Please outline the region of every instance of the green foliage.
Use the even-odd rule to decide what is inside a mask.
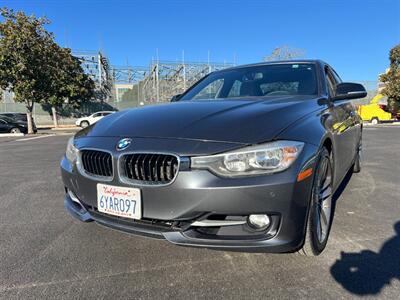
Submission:
[[[55,56],[52,62],[53,72],[52,74],[54,78],[51,85],[52,95],[45,101],[53,106],[61,106],[66,100],[72,107],[77,108],[84,102],[90,100],[94,94],[94,83],[87,74],[85,74],[81,66],[79,59],[73,56],[70,49],[66,48],[60,48],[58,45],[54,44],[55,50],[51,53]]]
[[[14,91],[16,101],[25,103],[28,113],[32,112],[34,103],[50,104],[55,107],[67,102],[77,107],[82,101],[89,100],[93,95],[94,83],[84,72],[80,65],[79,60],[71,55],[71,49],[62,48],[55,43],[53,34],[46,31],[44,26],[50,23],[46,18],[37,18],[33,15],[28,16],[21,12],[16,12],[3,7],[0,11],[3,20],[0,24],[0,88]]]
[[[390,68],[388,72],[380,76],[380,80],[385,83],[385,87],[382,93],[388,97],[388,105],[389,109],[393,112],[398,112],[400,107],[400,44],[391,49],[389,57],[390,61]]]

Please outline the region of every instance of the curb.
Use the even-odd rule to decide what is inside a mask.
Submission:
[[[22,137],[26,134],[22,133],[3,133],[5,134],[0,134],[0,137]]]
[[[367,123],[363,123],[363,126],[374,127],[381,127],[379,126],[386,127],[393,127],[400,126],[400,122],[396,122],[394,123],[385,123],[375,124]]]
[[[74,130],[79,130],[82,128],[76,127],[66,127],[62,128],[51,128],[52,131],[59,131]]]

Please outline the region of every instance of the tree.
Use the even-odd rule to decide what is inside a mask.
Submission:
[[[292,59],[301,58],[305,56],[305,50],[301,49],[290,48],[289,46],[285,45],[283,45],[275,48],[270,55],[264,57],[264,61],[288,60]]]
[[[388,71],[380,76],[380,80],[386,84],[382,92],[382,93],[388,97],[388,106],[390,110],[394,113],[398,113],[400,106],[400,44],[392,48],[390,52],[389,58],[390,62],[390,67]]]
[[[53,68],[52,76],[54,77],[51,87],[51,96],[45,102],[51,105],[52,109],[54,125],[56,127],[58,126],[57,119],[56,109],[65,103],[77,109],[84,102],[93,98],[95,86],[93,81],[84,72],[81,66],[79,59],[73,56],[70,49],[66,48],[61,48],[55,44],[52,53],[54,56],[53,60],[50,62]]]
[[[93,94],[94,83],[83,71],[78,60],[71,55],[70,49],[62,48],[55,43],[53,34],[46,31],[44,26],[50,23],[46,18],[37,18],[33,15],[28,16],[23,13],[3,8],[0,13],[4,20],[0,24],[0,88],[12,91],[15,95],[15,101],[24,103],[27,109],[28,132],[32,134],[32,112],[35,103],[47,103],[56,107],[69,100],[73,105],[77,105],[80,101],[90,98]]]

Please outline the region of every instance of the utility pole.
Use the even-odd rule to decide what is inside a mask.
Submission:
[[[207,60],[208,66],[208,73],[211,73],[210,58],[210,50],[208,50],[208,56]]]
[[[159,57],[158,48],[156,48],[156,98],[158,103],[160,101],[159,96]]]
[[[98,55],[98,75],[99,77],[98,82],[98,86],[99,92],[101,99],[101,109],[103,109],[103,104],[104,98],[102,86],[102,70],[101,63],[102,65],[101,58],[101,53],[99,50]]]
[[[182,57],[183,73],[183,89],[185,92],[186,88],[186,68],[184,58],[184,50],[182,50]]]
[[[138,99],[137,103],[137,107],[141,106],[140,105],[140,81],[138,81],[137,84],[137,98],[138,96],[137,100]]]
[[[101,61],[101,55],[99,51],[98,56],[98,69],[99,83],[99,87],[101,90],[102,82],[102,76]]]

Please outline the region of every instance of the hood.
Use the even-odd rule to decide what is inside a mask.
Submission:
[[[257,143],[273,139],[278,133],[300,118],[318,109],[317,99],[310,99],[310,97],[296,96],[282,96],[273,98],[263,98],[259,100],[216,100],[184,101],[132,109],[109,115],[93,125],[88,127],[77,133],[76,137],[141,137],[187,139],[208,141],[216,141],[242,143]]]

